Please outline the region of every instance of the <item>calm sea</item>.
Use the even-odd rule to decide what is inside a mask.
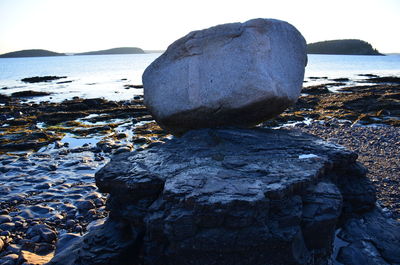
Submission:
[[[17,91],[30,90],[53,92],[51,96],[36,98],[35,101],[41,101],[45,100],[58,101],[76,96],[88,98],[100,97],[115,100],[131,99],[134,95],[143,94],[142,89],[125,89],[124,86],[141,84],[141,76],[144,69],[161,54],[154,53],[152,54],[124,55],[71,56],[30,58],[0,58],[0,93],[7,95]],[[400,76],[400,55],[378,56],[319,55],[309,55],[308,64],[306,68],[305,79],[307,85],[315,84],[322,81],[318,79],[312,79],[308,77],[345,78],[355,80],[364,78],[358,74],[374,74],[382,76],[393,75]],[[19,81],[23,78],[35,76],[47,76],[45,75],[67,76],[67,78],[45,83],[29,84]],[[58,83],[63,81],[72,81],[67,83]],[[326,83],[326,78],[321,80]]]

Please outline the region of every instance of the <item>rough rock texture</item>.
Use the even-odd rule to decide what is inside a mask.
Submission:
[[[195,31],[176,41],[168,47],[167,51],[157,59],[144,71],[143,78],[145,104],[161,127],[177,134],[196,128],[217,127],[227,125],[246,127],[255,125],[280,113],[296,101],[300,94],[304,73],[304,69],[307,62],[306,43],[301,34],[291,25],[282,21],[270,19],[256,19],[241,23],[234,23],[221,25],[199,31]]]
[[[39,265],[46,264],[53,258],[53,254],[52,253],[45,255],[38,255],[22,249],[18,259],[18,264],[35,265]]]
[[[384,217],[380,211],[376,210],[368,213],[358,218],[352,218],[347,221],[340,231],[338,235],[341,239],[349,243],[340,249],[337,259],[340,262],[344,264],[361,264],[366,265],[389,264],[400,264],[400,223],[391,219]]]
[[[71,239],[69,244],[63,244],[63,248],[60,252],[56,251],[55,257],[47,264],[52,265],[60,264],[67,265],[85,265],[89,264],[104,265],[137,264],[140,246],[135,244],[139,242],[138,236],[128,223],[116,221],[109,219],[102,225],[97,226],[90,230],[84,237]]]
[[[376,207],[374,189],[365,176],[367,170],[356,161],[356,154],[336,145],[326,143],[318,138],[295,131],[256,129],[205,129],[190,132],[182,136],[139,152],[125,153],[115,156],[113,160],[96,174],[96,182],[101,191],[111,193],[107,203],[111,211],[108,221],[95,232],[89,232],[80,243],[75,243],[71,248],[79,249],[71,262],[78,264],[231,264],[331,264],[336,230],[341,227],[338,237],[347,242],[338,252],[338,258],[346,264],[359,264],[353,260],[366,251],[362,246],[369,244],[375,246],[374,258],[396,263],[398,259],[397,249],[400,238],[400,224],[388,222]],[[66,264],[60,256],[69,251],[63,251],[56,255],[51,264]]]

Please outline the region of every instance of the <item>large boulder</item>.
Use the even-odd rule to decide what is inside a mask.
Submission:
[[[301,264],[329,264],[336,228],[343,209],[348,209],[355,201],[344,196],[339,184],[345,179],[355,185],[365,178],[364,170],[353,170],[357,155],[338,146],[328,144],[315,137],[299,133],[282,130],[248,129],[205,129],[191,131],[164,144],[158,144],[144,151],[125,154],[115,158],[96,174],[96,184],[102,192],[110,193],[108,204],[111,219],[130,223],[136,234],[144,234],[137,244],[144,251],[140,255],[144,264],[203,264],[228,265]],[[374,202],[360,192],[357,202],[362,200],[366,207],[374,207]]]
[[[263,265],[336,264],[335,259],[346,265],[366,264],[400,264],[398,248],[400,240],[400,224],[386,219],[375,205],[376,200],[373,187],[366,176],[366,169],[356,161],[357,155],[339,146],[327,143],[316,137],[293,131],[258,129],[202,129],[189,132],[179,138],[168,139],[165,144],[155,144],[146,150],[119,154],[96,174],[96,183],[100,190],[110,194],[107,203],[110,213],[107,221],[67,247],[58,253],[49,265],[89,264],[204,265]]]
[[[271,19],[255,19],[242,23],[235,23],[220,25],[204,30],[192,32],[171,44],[166,51],[149,66],[143,74],[144,96],[145,104],[161,127],[175,134],[180,134],[190,129],[229,126],[249,127],[271,118],[282,112],[290,105],[295,103],[300,94],[304,73],[304,69],[307,63],[306,42],[298,30],[287,22]]]

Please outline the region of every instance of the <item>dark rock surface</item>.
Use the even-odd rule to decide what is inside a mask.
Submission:
[[[36,76],[34,77],[29,77],[21,79],[22,82],[30,83],[47,82],[64,78],[66,78],[66,76]]]
[[[47,265],[64,264],[72,265],[79,264],[102,264],[106,265],[131,264],[137,264],[137,255],[139,247],[134,244],[138,241],[137,239],[140,235],[135,233],[135,231],[126,223],[109,220],[102,225],[94,227],[85,237],[78,237],[70,239],[70,241],[63,245],[63,250],[56,254],[55,258],[50,261]]]
[[[344,264],[356,264],[351,261],[355,261],[359,264],[400,264],[400,223],[385,217],[377,210],[365,214],[361,217],[349,219],[342,228],[338,235],[342,239],[350,243],[340,250],[338,256],[338,261]]]
[[[44,96],[52,94],[48,92],[34,91],[30,90],[26,90],[26,91],[15,92],[10,95],[13,97],[27,97]]]
[[[400,83],[400,78],[395,76],[388,76],[384,77],[374,77],[367,79],[368,82],[383,83]]]
[[[6,103],[12,100],[12,99],[11,97],[6,95],[0,94],[0,103]]]
[[[386,263],[363,263],[368,264],[396,264],[400,229],[398,223],[388,221],[375,206],[375,193],[373,187],[366,177],[367,170],[356,161],[357,155],[339,146],[322,141],[318,138],[295,131],[258,129],[250,130],[228,129],[212,130],[206,129],[187,133],[182,138],[174,139],[139,152],[123,153],[114,157],[111,162],[96,174],[96,183],[102,192],[110,193],[107,205],[110,213],[108,221],[72,244],[56,255],[51,264],[332,264],[332,248],[337,227],[342,229],[338,236],[349,244],[339,249],[338,260],[346,264],[359,264],[353,260],[366,251],[365,244],[373,244],[376,253],[370,254]],[[70,260],[63,259],[70,252]]]
[[[385,124],[395,126],[400,126],[400,87],[399,83],[395,83],[396,77],[381,77],[386,81],[379,84],[379,81],[374,81],[367,79],[360,81],[361,83],[370,82],[376,82],[376,84],[349,86],[344,85],[342,86],[338,83],[328,83],[309,86],[303,88],[302,95],[294,106],[291,107],[274,120],[263,123],[269,126],[278,126],[289,122],[298,121],[302,121],[306,119],[320,120],[327,121],[333,118],[341,120],[346,120],[363,125],[372,124]],[[339,93],[332,92],[333,89]]]

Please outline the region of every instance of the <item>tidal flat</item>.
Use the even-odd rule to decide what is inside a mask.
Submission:
[[[1,175],[0,190],[0,261],[15,260],[31,253],[50,258],[57,243],[61,244],[63,238],[78,237],[107,216],[106,196],[98,192],[94,179],[95,172],[108,162],[113,155],[118,153],[143,150],[155,142],[159,142],[171,137],[157,125],[143,104],[143,96],[136,96],[132,100],[118,101],[111,101],[99,98],[90,99],[76,98],[57,103],[45,101],[29,101],[29,97],[0,95],[0,171]],[[383,78],[374,76],[366,76],[365,80],[353,81],[346,78],[331,80],[321,77],[312,78],[321,82],[317,85],[305,86],[298,103],[273,120],[268,121],[258,126],[304,131],[342,145],[358,153],[359,159],[369,170],[368,176],[375,185],[380,205],[389,218],[400,220],[400,197],[398,189],[399,183],[400,155],[397,148],[400,144],[400,77]]]

